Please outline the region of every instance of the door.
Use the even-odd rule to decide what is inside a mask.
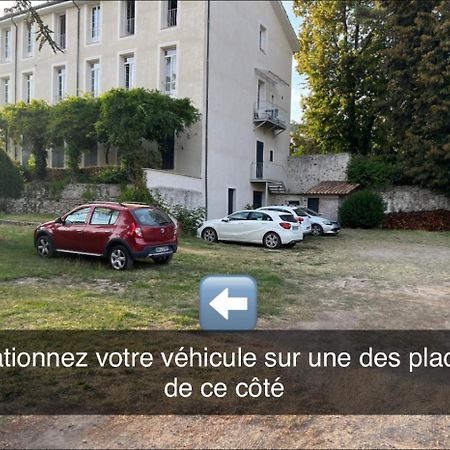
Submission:
[[[307,203],[307,207],[312,210],[318,213],[319,211],[319,198],[308,198]]]
[[[55,230],[53,235],[56,248],[60,250],[65,250],[77,252],[86,252],[84,238],[84,233],[90,210],[90,207],[85,207],[73,211],[64,217],[63,223],[60,224]]]
[[[238,241],[242,241],[247,227],[247,220],[249,213],[245,211],[241,211],[230,215],[218,223],[217,227],[219,239],[227,240]]]
[[[253,207],[256,209],[262,207],[262,199],[263,193],[260,191],[253,191]]]
[[[265,234],[273,228],[273,221],[271,217],[263,212],[255,211],[250,213],[248,218],[247,223],[246,229],[244,233],[244,239],[249,242],[261,242]]]
[[[100,207],[95,207],[90,220],[89,224],[87,224],[83,234],[84,238],[86,253],[103,254],[110,237],[114,230],[115,224],[119,216],[119,211],[110,208]]]
[[[256,146],[256,178],[258,179],[262,179],[263,177],[263,171],[264,151],[264,143],[260,141],[257,141]]]

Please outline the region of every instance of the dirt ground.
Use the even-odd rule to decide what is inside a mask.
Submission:
[[[150,416],[22,416],[0,418],[0,446],[6,448],[214,448],[450,448],[450,416],[213,416]],[[369,244],[354,246],[335,254],[322,254],[311,260],[311,277],[301,280],[295,278],[295,265],[300,263],[295,252],[290,252],[274,258],[291,258],[286,266],[287,281],[298,287],[297,300],[291,301],[282,315],[265,318],[257,323],[259,328],[328,329],[450,329],[450,248],[448,238],[441,240],[440,245],[430,246],[425,241],[416,243],[414,238],[405,240],[395,239],[378,240]],[[321,276],[313,271],[331,260],[337,267],[335,275]],[[321,299],[304,309],[299,307],[308,293]],[[330,248],[339,246],[338,241],[331,241]]]

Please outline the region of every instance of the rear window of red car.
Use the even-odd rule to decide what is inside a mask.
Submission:
[[[137,208],[132,210],[132,213],[139,225],[144,226],[157,226],[171,224],[173,223],[169,216],[161,210],[153,208]]]

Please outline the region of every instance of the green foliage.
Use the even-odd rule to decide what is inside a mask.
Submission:
[[[380,194],[372,191],[357,191],[350,195],[343,203],[339,210],[339,218],[342,226],[353,228],[366,228],[364,229],[379,227],[381,224],[384,216],[385,204]]]
[[[290,154],[294,156],[308,155],[319,154],[321,153],[320,149],[313,139],[309,136],[308,136],[305,124],[300,124],[293,121],[291,124],[290,139]]]
[[[168,138],[179,133],[196,122],[199,117],[198,112],[189,99],[175,99],[156,91],[152,91],[142,88],[130,89],[113,89],[102,95],[100,99],[101,106],[99,119],[96,124],[96,129],[101,141],[109,145],[117,148],[124,168],[126,168],[132,180],[141,178],[140,170],[148,158],[148,153],[162,149]],[[157,148],[142,145],[144,140],[157,143]]]
[[[405,178],[402,174],[399,164],[394,159],[383,156],[369,155],[352,155],[350,163],[347,170],[347,176],[349,181],[353,183],[359,183],[364,188],[374,188],[379,189],[394,184],[398,184],[402,182],[406,182]]]
[[[48,138],[46,131],[49,123],[50,109],[49,105],[43,100],[33,100],[28,104],[23,102],[7,105],[2,112],[4,119],[3,126],[7,126],[5,131],[15,144],[30,149],[35,158],[36,170],[36,176],[40,179],[44,179],[46,175]]]
[[[102,167],[97,170],[95,174],[90,176],[91,182],[97,183],[114,184],[125,184],[130,181],[127,174],[126,170],[122,168],[114,167]]]
[[[302,18],[299,33],[300,49],[296,56],[299,72],[306,77],[310,93],[303,101],[304,133],[312,143],[312,147],[323,153],[339,152],[368,153],[384,143],[384,120],[378,113],[379,99],[386,94],[387,81],[380,69],[383,62],[382,51],[385,45],[383,21],[384,15],[379,3],[371,0],[343,0],[339,1],[319,0],[294,0],[294,13]]]
[[[206,217],[206,212],[205,208],[195,208],[191,210],[184,207],[180,205],[176,205],[170,208],[169,212],[178,222],[181,226],[182,231],[188,234],[195,235],[198,227],[202,224]]]
[[[97,146],[97,136],[95,128],[95,124],[98,119],[100,109],[98,99],[86,96],[82,97],[70,97],[63,100],[52,107],[48,129],[49,141],[55,147],[62,147],[66,144],[66,151],[68,155],[68,166],[73,172],[77,172],[80,164],[82,152],[88,152]]]
[[[403,166],[405,172],[412,180],[414,184],[439,190],[450,194],[450,95],[449,87],[450,71],[449,57],[450,3],[446,0],[432,0],[420,2],[412,0],[399,2],[390,0],[384,4],[388,15],[387,26],[389,30],[390,43],[386,52],[385,71],[389,81],[389,113],[387,117],[392,136],[392,146]]]
[[[0,197],[5,198],[17,198],[21,195],[23,188],[23,179],[17,167],[11,160],[7,154],[2,150],[0,150]]]
[[[152,195],[147,188],[140,186],[139,187],[133,186],[130,186],[123,188],[121,193],[118,199],[119,202],[132,202],[143,203],[158,206],[160,206],[160,203],[157,198]]]

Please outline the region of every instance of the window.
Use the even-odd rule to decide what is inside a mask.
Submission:
[[[248,218],[249,213],[244,211],[242,212],[238,212],[230,215],[227,217],[231,220],[229,221],[247,220]],[[231,189],[234,191],[235,191],[235,189]]]
[[[270,162],[274,162],[274,152],[275,151],[271,150],[269,152],[269,160]]]
[[[168,49],[163,50],[164,54],[164,71],[163,92],[168,95],[175,95],[176,91],[176,48]]]
[[[162,211],[151,208],[147,208],[143,207],[144,208],[137,208],[132,210],[132,213],[139,225],[144,226],[158,226],[167,224],[171,224],[173,223],[169,216]]]
[[[89,63],[88,70],[88,74],[89,86],[88,84],[89,91],[92,97],[96,97],[99,95],[100,91],[100,65],[98,61],[94,61]]]
[[[66,15],[64,14],[59,16],[58,15],[57,30],[57,43],[61,49],[66,49]]]
[[[64,98],[66,90],[66,69],[63,65],[63,67],[57,67],[55,70],[55,101],[58,102],[62,100]]]
[[[3,40],[2,58],[4,62],[9,62],[11,57],[11,30],[9,29],[5,29],[2,34]]]
[[[3,102],[4,104],[8,104],[10,99],[9,93],[10,83],[9,77],[6,77],[2,79]]]
[[[122,36],[135,35],[135,0],[127,0],[122,2],[123,7],[122,14],[123,19],[122,22]]]
[[[122,84],[125,89],[132,89],[135,85],[135,62],[134,55],[121,56],[122,64]]]
[[[92,148],[88,151],[84,152],[84,167],[94,167],[98,165],[98,148],[95,146],[96,147]]]
[[[265,53],[266,52],[267,38],[267,32],[266,28],[262,25],[260,25],[259,34],[259,49],[263,52]]]
[[[91,8],[91,17],[90,38],[91,42],[96,42],[100,40],[101,28],[101,12],[100,5],[97,5]]]
[[[33,87],[34,81],[34,77],[32,73],[26,73],[28,74],[24,74],[24,96],[23,100],[27,103],[30,103],[33,97],[34,92],[33,91],[34,85]]]
[[[62,148],[53,148],[51,152],[51,159],[52,167],[55,168],[63,168],[64,166],[64,149]]]
[[[115,224],[120,213],[116,210],[108,208],[96,207],[94,210],[90,223],[92,225],[111,225]]]
[[[87,207],[86,208],[82,208],[71,213],[65,218],[65,223],[68,224],[82,224],[86,223],[86,220],[90,209],[91,208]]]
[[[232,188],[228,188],[228,214],[232,214],[235,209],[235,197],[236,189]],[[230,220],[235,220],[231,218],[230,216]]]
[[[268,215],[264,213],[260,212],[251,212],[248,218],[248,220],[265,221],[272,221],[272,218]]]
[[[163,17],[163,28],[175,27],[177,24],[177,10],[178,4],[177,0],[168,0],[164,2]]]
[[[33,27],[25,24],[24,48],[24,57],[32,57],[34,53],[35,37],[35,32]]]

